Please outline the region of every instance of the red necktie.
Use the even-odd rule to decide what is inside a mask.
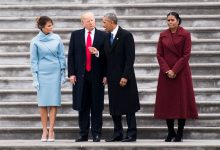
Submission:
[[[90,33],[91,34],[90,30],[88,33],[86,45],[86,71],[91,71],[91,54],[88,48],[92,46],[92,41]]]

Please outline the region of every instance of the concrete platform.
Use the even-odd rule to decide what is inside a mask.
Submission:
[[[176,143],[172,142],[168,143],[164,142],[163,139],[159,140],[141,140],[139,139],[135,142],[126,143],[120,142],[113,142],[107,143],[102,140],[101,142],[97,143],[91,142],[93,141],[77,143],[72,140],[57,140],[54,142],[42,142],[39,140],[0,140],[0,149],[9,150],[14,150],[12,149],[21,150],[29,150],[27,149],[37,150],[41,149],[42,150],[53,150],[57,149],[62,150],[94,150],[109,150],[113,149],[128,150],[159,150],[172,150],[176,149],[185,150],[215,150],[220,149],[220,140],[184,140],[184,141],[180,143]]]

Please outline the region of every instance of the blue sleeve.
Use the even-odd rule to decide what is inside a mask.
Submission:
[[[60,38],[59,48],[58,46],[59,50],[58,48],[58,56],[61,68],[61,69],[65,69],[66,67],[66,63],[65,54],[63,42],[62,42]]]
[[[38,60],[39,60],[38,56],[37,47],[34,43],[35,42],[31,42],[30,47],[30,55],[31,67],[32,73],[38,72]]]

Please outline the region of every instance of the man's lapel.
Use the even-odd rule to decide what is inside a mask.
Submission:
[[[85,29],[83,29],[80,31],[79,38],[83,47],[85,47]]]
[[[113,51],[116,45],[117,45],[120,40],[120,39],[122,32],[122,28],[119,26],[117,33],[113,41],[113,44],[111,46],[111,51]],[[109,36],[109,38],[110,38],[110,37]]]
[[[96,44],[99,37],[98,34],[97,29],[95,29],[95,32],[93,41],[92,46],[95,47],[96,47]]]

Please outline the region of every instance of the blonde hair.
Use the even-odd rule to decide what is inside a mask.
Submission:
[[[83,22],[88,16],[92,16],[94,19],[95,21],[94,13],[90,12],[86,12],[82,14],[81,17],[81,23],[83,23]]]

